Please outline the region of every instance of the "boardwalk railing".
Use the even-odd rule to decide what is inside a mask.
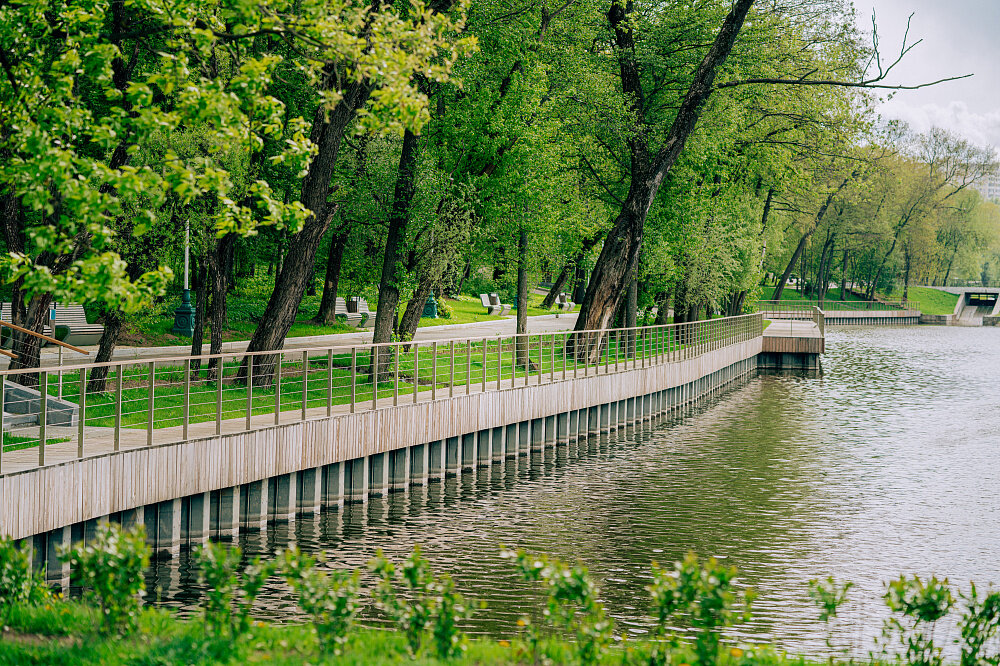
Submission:
[[[766,314],[794,313],[801,312],[811,314],[813,308],[821,306],[823,312],[844,311],[861,312],[859,311],[890,311],[909,310],[913,308],[905,301],[839,301],[825,300],[821,305],[818,301],[804,300],[784,300],[778,301],[766,300],[756,302],[757,310]]]
[[[292,350],[179,357],[2,371],[5,390],[0,393],[0,411],[5,412],[0,462],[0,474],[131,448],[251,430],[331,415],[441,399],[459,394],[547,383],[680,361],[762,335],[762,315],[752,314],[683,324],[576,333],[572,331],[372,345],[340,345]],[[382,368],[376,381],[372,382],[371,362],[373,354]],[[573,342],[579,350],[582,341],[594,353],[573,355]]]

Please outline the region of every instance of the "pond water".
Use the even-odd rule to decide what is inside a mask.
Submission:
[[[325,552],[331,566],[362,568],[379,547],[398,560],[420,543],[436,571],[451,573],[461,591],[488,604],[468,625],[471,632],[507,637],[516,632],[516,618],[541,611],[541,597],[496,556],[501,544],[584,562],[600,583],[604,602],[620,628],[640,635],[648,625],[645,587],[651,560],[669,564],[689,551],[719,557],[739,567],[743,582],[759,591],[752,622],[739,629],[741,639],[770,642],[792,652],[823,653],[825,633],[808,598],[806,581],[829,575],[854,582],[844,619],[836,626],[837,643],[860,655],[866,653],[886,614],[881,598],[885,582],[904,573],[948,577],[957,587],[1000,580],[1000,397],[998,393],[1000,330],[989,328],[910,327],[906,328],[829,328],[823,377],[761,376],[652,429],[633,431],[548,452],[545,458],[521,459],[397,495],[238,537],[247,553],[269,555],[293,543],[306,550]],[[201,590],[187,554],[153,567],[148,582],[151,595],[187,614],[196,610]],[[260,617],[278,621],[298,619],[294,599],[276,582],[261,599]]]

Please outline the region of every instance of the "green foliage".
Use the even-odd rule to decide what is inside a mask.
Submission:
[[[813,579],[808,582],[808,591],[810,597],[819,609],[819,618],[827,627],[826,645],[830,653],[830,661],[832,665],[834,652],[832,623],[837,617],[839,608],[846,602],[848,592],[854,583],[848,581],[839,585],[831,575],[825,579]]]
[[[940,581],[933,576],[925,581],[917,576],[903,576],[888,583],[884,599],[889,609],[902,616],[886,619],[883,631],[883,649],[887,649],[894,637],[905,650],[904,654],[907,663],[919,666],[939,666],[943,661],[941,653],[942,647],[934,642],[934,636],[937,622],[948,615],[955,602],[947,580]]]
[[[98,526],[94,537],[60,555],[61,559],[69,564],[75,582],[85,588],[88,597],[96,601],[101,614],[102,630],[106,633],[128,633],[136,628],[141,600],[145,593],[145,571],[149,564],[150,550],[146,543],[145,527],[140,525],[126,531],[116,525],[106,523]]]
[[[298,549],[291,549],[284,552],[282,572],[297,595],[300,608],[310,616],[316,632],[321,652],[341,653],[351,631],[359,608],[360,580],[358,571],[348,572],[336,569],[319,571],[316,558],[303,554]]]
[[[455,589],[452,580],[447,576],[435,577],[427,561],[422,555],[419,546],[400,564],[396,565],[386,559],[380,550],[368,567],[379,579],[374,592],[377,607],[388,615],[405,635],[410,654],[418,655],[429,632],[432,636],[436,654],[441,660],[457,656],[466,650],[467,643],[465,635],[457,626],[458,621],[472,616],[473,609]]]
[[[34,571],[31,565],[28,548],[31,546],[20,547],[11,539],[4,537],[0,539],[0,626],[6,623],[8,615],[15,605],[37,605],[51,598],[42,575]]]
[[[210,543],[196,551],[195,559],[200,568],[200,580],[206,587],[204,610],[205,622],[213,636],[234,641],[249,630],[251,613],[256,599],[266,582],[277,571],[278,561],[262,562],[258,556],[247,564],[243,564],[243,555],[240,548],[218,543]]]
[[[501,555],[502,559],[509,560],[526,581],[541,583],[547,594],[547,604],[543,613],[546,620],[553,628],[573,632],[576,639],[576,656],[579,662],[586,665],[598,663],[612,640],[614,627],[613,621],[606,616],[603,604],[598,601],[599,591],[589,575],[587,568],[580,565],[570,565],[560,560],[542,555],[534,555],[521,550],[503,549]],[[538,640],[536,636],[530,636],[531,644],[537,648]]]
[[[694,645],[697,662],[703,666],[716,663],[719,656],[721,630],[750,619],[750,608],[755,596],[752,590],[740,590],[736,583],[738,571],[735,567],[727,567],[712,558],[702,562],[694,553],[689,553],[682,562],[676,562],[672,570],[664,570],[654,563],[652,570],[652,581],[648,588],[652,598],[652,607],[657,626],[657,636],[668,637],[670,645],[676,645],[677,639],[669,627],[686,625],[694,636]],[[658,653],[658,663],[665,663],[665,654]]]
[[[961,635],[961,666],[975,666],[985,664],[1000,665],[1000,653],[994,646],[994,653],[984,655],[984,648],[1000,633],[1000,591],[989,589],[981,598],[974,583],[972,583],[968,592],[959,593],[965,605],[959,621],[959,627]]]

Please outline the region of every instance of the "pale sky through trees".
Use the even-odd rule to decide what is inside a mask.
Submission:
[[[897,57],[908,16],[914,13],[909,38],[925,40],[897,67],[890,82],[900,84],[920,83],[973,72],[972,78],[915,91],[900,91],[880,108],[884,116],[906,120],[917,130],[925,130],[934,125],[951,130],[979,144],[989,143],[1000,149],[1000,0],[854,0],[860,25],[870,31],[873,8],[876,14],[884,60]]]

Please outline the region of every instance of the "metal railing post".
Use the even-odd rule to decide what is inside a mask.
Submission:
[[[277,351],[277,359],[275,367],[275,378],[274,385],[275,389],[274,406],[274,424],[276,425],[280,424],[281,396],[282,359],[282,351]]]
[[[247,366],[246,387],[247,395],[245,421],[246,430],[252,429],[252,411],[253,393],[254,377],[253,373],[254,355],[247,355]],[[189,361],[188,363],[188,369],[190,368]],[[185,424],[187,423],[187,419],[185,419]]]
[[[396,344],[393,349],[394,363],[394,371],[393,394],[393,404],[394,406],[398,405],[399,373],[399,367],[400,347]]]
[[[503,344],[502,337],[498,337],[498,345],[497,356],[498,366],[497,389],[498,391],[502,389],[502,358]]]
[[[118,370],[118,379],[116,389],[116,398],[114,414],[115,415],[114,428],[114,451],[120,451],[120,439],[122,420],[122,396],[124,380],[124,365],[119,363]]]
[[[433,362],[432,360],[431,379],[432,384],[431,393],[431,400],[436,402],[437,378],[438,352],[438,344],[436,340],[432,344],[432,354]]]
[[[147,417],[147,446],[151,446],[153,442],[153,427],[155,407],[155,362],[151,361],[149,364],[149,370],[148,387],[149,395]]]
[[[327,416],[332,416],[333,396],[333,356],[332,349],[327,349],[327,375],[326,390]],[[355,394],[356,358],[355,349],[352,348],[350,376],[351,374],[350,409],[351,414],[355,411]]]
[[[539,345],[538,343],[539,355],[539,364],[537,381],[537,385],[541,385],[544,377],[543,366],[543,337],[540,333],[538,337]],[[530,343],[529,345],[529,362],[528,369],[530,369]],[[530,342],[530,336],[528,341]]]
[[[303,381],[302,386],[301,421],[305,421],[307,417],[308,401],[308,372],[309,366],[308,351],[302,351],[302,375]]]
[[[466,343],[466,395],[471,394],[471,359],[472,351],[471,338]]]
[[[87,370],[85,367],[80,369],[79,390],[78,415],[78,450],[77,452],[78,458],[82,458],[84,454],[85,420],[86,420],[86,386]],[[0,394],[2,394],[2,381],[0,381]],[[2,415],[2,408],[0,408],[0,415]]]
[[[4,377],[0,377],[0,473],[2,473],[3,465],[3,455],[5,446],[4,444],[3,425],[3,421],[2,421],[5,408],[5,404]]]
[[[357,365],[357,348],[352,346],[351,353],[351,361],[350,374],[351,378],[350,401],[350,412],[354,413],[356,409],[355,405],[356,401]],[[332,388],[333,384],[332,365],[332,349],[329,353],[331,359],[330,364],[331,370],[329,375],[328,394],[328,407],[327,412],[328,416],[332,415]]]
[[[370,349],[370,353],[369,354],[372,372],[371,374],[372,388],[372,410],[377,409],[378,389],[379,355],[380,357],[379,347],[373,345]]]
[[[419,384],[419,345],[415,341],[412,345],[414,354],[413,369],[413,389],[414,391],[413,400],[414,405],[418,402]]]
[[[224,368],[224,356],[220,355],[218,361],[218,370],[216,380],[216,404],[215,435],[221,435],[222,425],[223,382]]]
[[[568,359],[566,353],[566,348],[568,341],[569,337],[568,333],[563,335],[562,356],[562,379],[565,380],[567,379],[567,369]],[[557,334],[553,334],[554,336]]]
[[[182,417],[182,439],[187,440],[189,435],[190,403],[191,359],[189,358],[184,361],[184,374]]]
[[[550,335],[550,383],[555,383],[555,333]]]
[[[450,369],[449,392],[449,397],[454,397],[455,373],[455,340],[450,340]]]
[[[47,420],[47,403],[48,399],[47,392],[47,372],[43,371],[39,373],[40,408],[39,423],[40,428],[38,464],[42,467],[45,463],[45,453]]]
[[[484,338],[483,341],[483,364],[482,387],[482,391],[485,392],[487,387],[488,348],[488,339]]]

